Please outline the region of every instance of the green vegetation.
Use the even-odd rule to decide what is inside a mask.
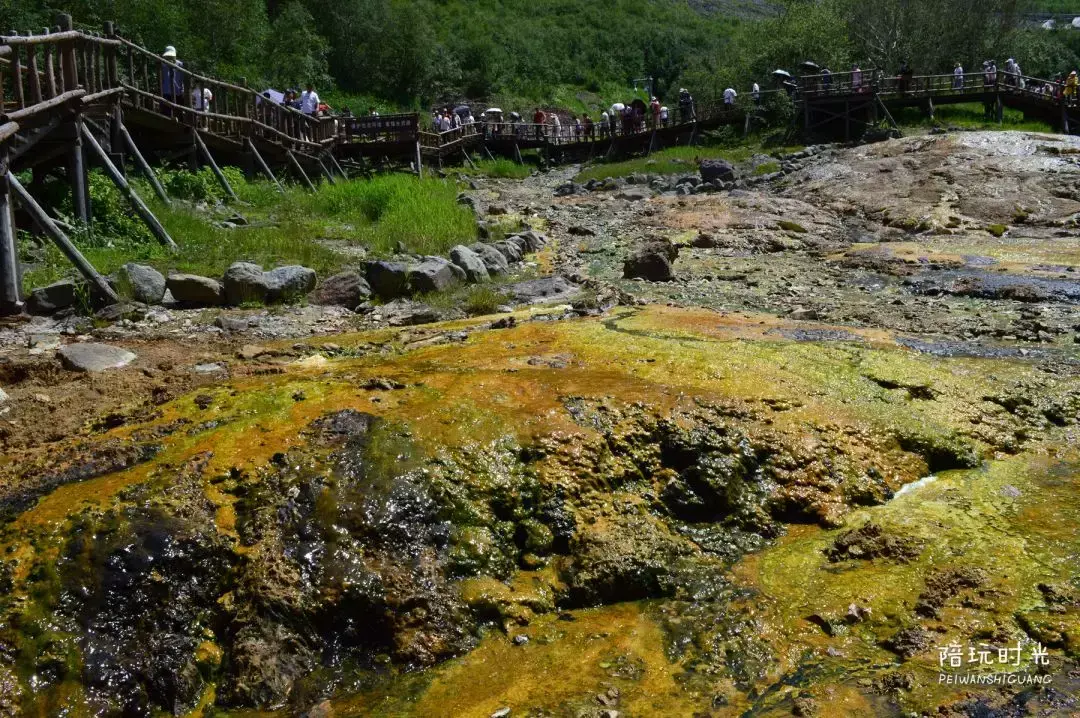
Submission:
[[[474,166],[463,166],[459,172],[468,176],[481,176],[497,178],[523,179],[531,174],[534,167],[528,164],[523,165],[505,158],[497,158],[493,160],[480,160],[474,157],[472,161]]]
[[[705,146],[682,146],[669,148],[655,152],[648,156],[613,162],[599,162],[586,167],[574,178],[578,183],[596,179],[625,177],[633,174],[663,174],[696,173],[698,160],[721,158],[734,163],[748,161],[754,154],[780,154],[797,151],[800,147],[765,147],[762,141],[754,139],[732,146],[723,145]],[[779,163],[771,162],[761,165],[768,168],[765,173],[779,169]]]
[[[321,186],[315,194],[292,187],[282,196],[268,182],[247,183],[236,169],[226,168],[242,204],[215,212],[197,211],[179,202],[170,207],[153,203],[153,209],[181,249],[174,254],[164,249],[151,236],[108,180],[95,171],[90,177],[95,219],[91,231],[74,232],[73,240],[98,270],[109,274],[128,261],[148,263],[164,271],[172,269],[218,277],[233,261],[249,260],[267,267],[297,263],[313,268],[323,277],[350,262],[350,255],[335,248],[362,247],[370,256],[386,256],[396,251],[399,243],[408,251],[423,254],[442,254],[453,245],[475,239],[475,222],[470,211],[456,203],[457,188],[450,182],[432,179],[420,180],[408,175],[392,175]],[[50,243],[40,250],[25,236],[21,246],[25,267],[24,284],[29,290],[73,273],[71,265]],[[163,181],[176,198],[217,203],[224,192],[208,172],[169,171],[162,173]],[[235,210],[249,221],[249,225],[225,229],[218,224]],[[149,188],[136,181],[144,198],[153,196]]]
[[[1054,131],[1051,125],[1044,121],[1029,119],[1019,110],[1005,108],[1001,124],[988,114],[981,103],[967,103],[954,105],[944,105],[935,108],[935,118],[930,118],[923,110],[916,108],[908,108],[896,114],[894,118],[903,130],[922,130],[934,127],[956,127],[977,130],[1010,130],[1044,132]]]

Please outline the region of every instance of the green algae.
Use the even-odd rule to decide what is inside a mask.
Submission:
[[[946,601],[936,625],[945,637],[977,641],[1006,627],[1022,640],[1021,626],[1072,651],[1070,626],[1047,625],[1037,583],[1062,581],[1072,573],[1076,508],[1070,493],[1076,475],[1050,445],[1028,440],[1029,452],[1002,460],[987,414],[1006,432],[1024,427],[1024,419],[983,398],[1033,374],[1030,365],[1004,360],[929,358],[898,347],[881,332],[854,332],[852,341],[825,344],[787,340],[780,320],[654,307],[601,320],[532,323],[499,332],[480,332],[453,346],[433,345],[395,355],[282,365],[280,374],[239,379],[165,405],[156,419],[107,433],[121,439],[186,419],[184,427],[160,438],[164,450],[148,465],[57,489],[1,530],[14,590],[0,605],[22,661],[17,668],[24,687],[43,664],[56,676],[26,704],[47,712],[86,704],[79,682],[82,656],[71,631],[51,627],[64,581],[51,567],[73,533],[126,525],[121,513],[156,492],[152,505],[170,514],[206,505],[211,527],[237,561],[267,562],[282,546],[249,532],[260,506],[276,506],[293,487],[311,486],[311,515],[330,546],[355,497],[341,491],[343,477],[291,473],[289,456],[306,457],[311,422],[344,409],[380,418],[365,440],[363,496],[390,491],[393,477],[409,476],[427,487],[448,523],[447,552],[453,593],[466,609],[503,627],[524,626],[535,640],[513,647],[502,633],[489,633],[478,649],[426,676],[398,678],[356,669],[379,687],[345,705],[393,714],[406,694],[434,715],[451,705],[458,715],[490,714],[501,700],[521,705],[574,706],[617,683],[626,706],[678,712],[722,700],[725,710],[769,711],[792,702],[791,687],[811,692],[819,702],[857,712],[878,705],[860,680],[876,680],[899,660],[885,645],[901,628],[926,620],[912,613],[933,569],[954,566],[994,566],[993,601],[974,595]],[[673,523],[651,498],[676,472],[649,464],[656,427],[633,412],[699,422],[707,406],[722,429],[790,451],[794,474],[810,471],[834,503],[819,508],[825,524],[873,522],[929,545],[914,562],[830,566],[823,550],[836,535],[798,526],[776,545],[742,561],[725,580],[701,582],[700,576],[725,576],[723,561],[687,559],[692,545],[680,532],[707,546],[707,532]],[[581,594],[618,602],[604,587],[605,574],[560,569],[568,550],[586,558],[631,557],[634,569],[654,564],[668,572],[643,594],[669,598],[570,614],[586,625],[606,622],[616,627],[600,638],[561,632],[554,610]],[[545,486],[567,490],[586,517],[572,545],[536,513]],[[213,704],[222,633],[211,631],[192,646],[191,663],[204,673],[194,711]],[[937,661],[931,653],[904,663],[919,687],[903,700],[918,708],[932,708],[952,695],[931,685]],[[978,466],[940,475],[934,482],[880,505],[845,514],[841,502],[875,504],[932,469]],[[193,460],[200,463],[186,494],[167,490]],[[371,377],[389,377],[405,387],[391,392],[364,388]],[[1076,381],[1062,376],[1037,388],[1053,394],[1075,389]],[[662,649],[665,634],[685,636],[689,649],[671,654]],[[532,679],[506,673],[516,656],[528,656]],[[871,609],[871,618],[849,625],[845,618],[852,604]],[[231,590],[219,598],[224,607],[248,599]],[[713,476],[735,475],[737,464],[720,462]],[[95,571],[88,558],[71,558],[76,570]],[[530,361],[536,357],[562,356],[558,365]],[[831,637],[821,630],[822,623],[845,627]],[[633,677],[658,676],[638,691]],[[555,679],[568,690],[544,695]],[[589,592],[576,594],[575,581],[589,581]],[[490,670],[464,688],[480,665]],[[598,667],[567,657],[578,652]]]

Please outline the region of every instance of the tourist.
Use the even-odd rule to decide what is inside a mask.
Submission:
[[[369,109],[369,116],[374,117],[380,117],[379,113],[374,106],[370,106]]]
[[[609,116],[607,111],[602,111],[600,117],[600,137],[606,137],[610,133],[610,129]]]
[[[862,82],[863,78],[861,69],[859,68],[858,64],[854,64],[851,73],[851,88],[854,93],[862,93]]]
[[[910,89],[913,73],[906,59],[901,64],[899,72],[899,89],[901,93],[907,93]]]
[[[761,94],[759,84],[755,81],[752,86],[751,96],[753,101],[756,106],[760,106],[761,102]]]
[[[559,144],[562,140],[562,134],[561,121],[557,113],[553,112],[551,115],[551,122],[553,129],[552,133],[554,142]]]
[[[659,127],[659,118],[661,105],[660,104],[657,97],[653,96],[651,99],[650,106],[652,121],[652,127],[655,129]]]
[[[583,114],[584,135],[585,139],[590,141],[595,138],[595,129],[594,122],[588,114]]]
[[[209,87],[204,86],[200,80],[192,92],[192,106],[196,112],[209,112],[211,103],[213,99],[213,94]]]
[[[320,102],[319,96],[315,91],[313,83],[308,83],[305,90],[300,97],[300,109],[303,114],[314,117],[317,115]]]
[[[546,114],[538,107],[534,110],[533,123],[536,127],[535,129],[536,135],[536,140],[543,140],[544,136],[544,126],[546,123]]]
[[[1065,101],[1071,104],[1075,102],[1077,94],[1078,84],[1077,70],[1072,70],[1065,83],[1064,94]]]
[[[830,92],[832,87],[832,74],[828,67],[822,68],[822,84],[823,88],[826,92]]]
[[[734,106],[737,93],[733,88],[729,87],[723,91],[723,101],[726,109],[732,109]]]
[[[964,90],[964,72],[960,63],[956,63],[953,73],[953,90]]]
[[[661,106],[659,115],[661,124],[663,127],[667,127],[669,120],[669,110],[667,106]]]
[[[1022,75],[1022,71],[1020,65],[1014,59],[1013,63],[1014,85],[1020,89],[1022,89],[1026,86]]]
[[[173,116],[174,111],[173,105],[184,105],[185,91],[184,86],[185,82],[182,61],[177,60],[177,52],[174,46],[167,46],[162,55],[165,61],[161,65],[161,94],[164,100],[161,106],[162,115]]]
[[[689,92],[684,88],[679,89],[679,100],[681,120],[682,123],[689,123],[695,119],[694,104],[693,98]]]
[[[632,105],[625,105],[622,114],[623,126],[623,131],[624,135],[629,135],[634,134],[634,111]]]

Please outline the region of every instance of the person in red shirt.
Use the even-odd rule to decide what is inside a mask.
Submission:
[[[544,131],[544,127],[546,123],[546,115],[540,108],[536,108],[533,118],[533,122],[536,126],[536,140],[543,140]]]
[[[655,129],[660,126],[660,121],[659,123],[661,106],[656,96],[651,99],[650,107],[652,115],[652,127]]]

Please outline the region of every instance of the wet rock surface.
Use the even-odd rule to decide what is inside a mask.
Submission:
[[[537,228],[495,241],[470,247],[489,276],[514,311],[483,318],[402,298],[418,260],[367,263],[362,278],[324,279],[352,302],[364,279],[378,298],[357,314],[338,305],[227,311],[183,329],[193,315],[166,305],[98,329],[61,316],[23,328],[0,327],[5,388],[0,436],[12,442],[21,429],[6,420],[69,414],[53,352],[77,334],[138,338],[138,364],[108,373],[140,401],[88,423],[78,435],[25,446],[0,471],[0,712],[124,714],[259,709],[286,715],[1052,715],[1074,710],[1080,613],[1075,525],[1080,519],[1080,376],[1070,268],[1076,264],[1071,139],[972,133],[795,153],[777,175],[736,188],[696,181],[692,165],[676,177],[576,184],[569,170],[539,174],[521,183],[479,180],[466,196],[486,215],[491,204]],[[942,685],[939,651],[950,644],[990,652],[1020,647],[1015,672],[1053,677],[1052,687]],[[625,262],[650,244],[668,265],[667,282],[623,278]],[[464,256],[430,267],[461,282],[480,266]],[[157,355],[160,342],[177,342],[184,351]],[[1050,651],[1047,665],[1031,658],[1037,644]]]

